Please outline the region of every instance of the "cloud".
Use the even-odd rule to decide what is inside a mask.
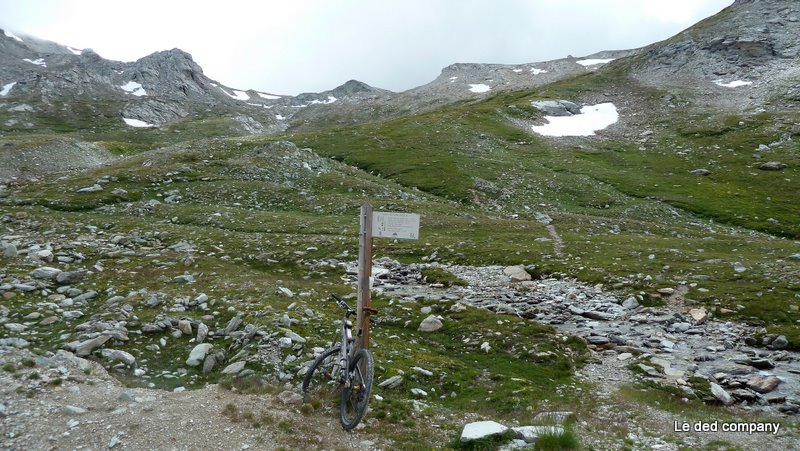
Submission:
[[[730,4],[733,0],[561,0],[507,0],[495,2],[472,0],[405,0],[401,2],[361,0],[326,1],[322,0],[262,1],[228,0],[224,2],[144,0],[126,3],[97,0],[0,0],[0,26],[75,47],[92,48],[106,58],[131,61],[153,52],[178,47],[192,54],[208,76],[238,89],[252,88],[282,94],[327,90],[352,78],[399,92],[429,82],[438,75],[442,67],[456,62],[523,63],[573,56],[583,56],[602,50],[638,47],[664,39]]]

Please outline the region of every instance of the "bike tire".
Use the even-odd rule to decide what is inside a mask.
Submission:
[[[366,412],[374,376],[374,362],[371,353],[366,349],[361,349],[354,356],[349,365],[350,380],[351,382],[350,387],[345,387],[341,394],[340,407],[340,421],[344,430],[351,430],[356,427],[363,418]],[[363,371],[359,366],[363,363]]]
[[[341,371],[339,357],[341,346],[336,346],[329,349],[317,357],[305,374],[302,385],[302,392],[307,393],[313,390],[321,390],[323,384],[332,384],[336,387],[338,387],[339,372]]]

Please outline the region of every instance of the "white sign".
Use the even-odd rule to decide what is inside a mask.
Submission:
[[[383,212],[373,212],[372,233],[373,237],[378,237],[415,240],[419,238],[419,226],[420,216],[417,214],[401,213]]]

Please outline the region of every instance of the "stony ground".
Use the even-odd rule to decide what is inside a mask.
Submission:
[[[132,450],[159,449],[185,450],[196,449],[240,450],[249,449],[371,449],[386,447],[386,441],[357,430],[351,433],[344,432],[332,411],[318,411],[305,415],[299,411],[301,397],[290,391],[276,394],[241,395],[211,384],[200,390],[173,392],[160,390],[127,388],[107,373],[99,364],[62,351],[50,358],[38,357],[25,350],[1,348],[0,356],[3,365],[14,365],[18,370],[0,372],[0,433],[3,438],[0,448],[13,450],[127,449]]]

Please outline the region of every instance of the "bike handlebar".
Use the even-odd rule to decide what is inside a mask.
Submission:
[[[349,307],[349,306],[344,300],[333,294],[331,294],[331,296],[340,307],[346,310],[346,311],[349,317],[350,314],[355,314],[356,312],[355,310]]]

